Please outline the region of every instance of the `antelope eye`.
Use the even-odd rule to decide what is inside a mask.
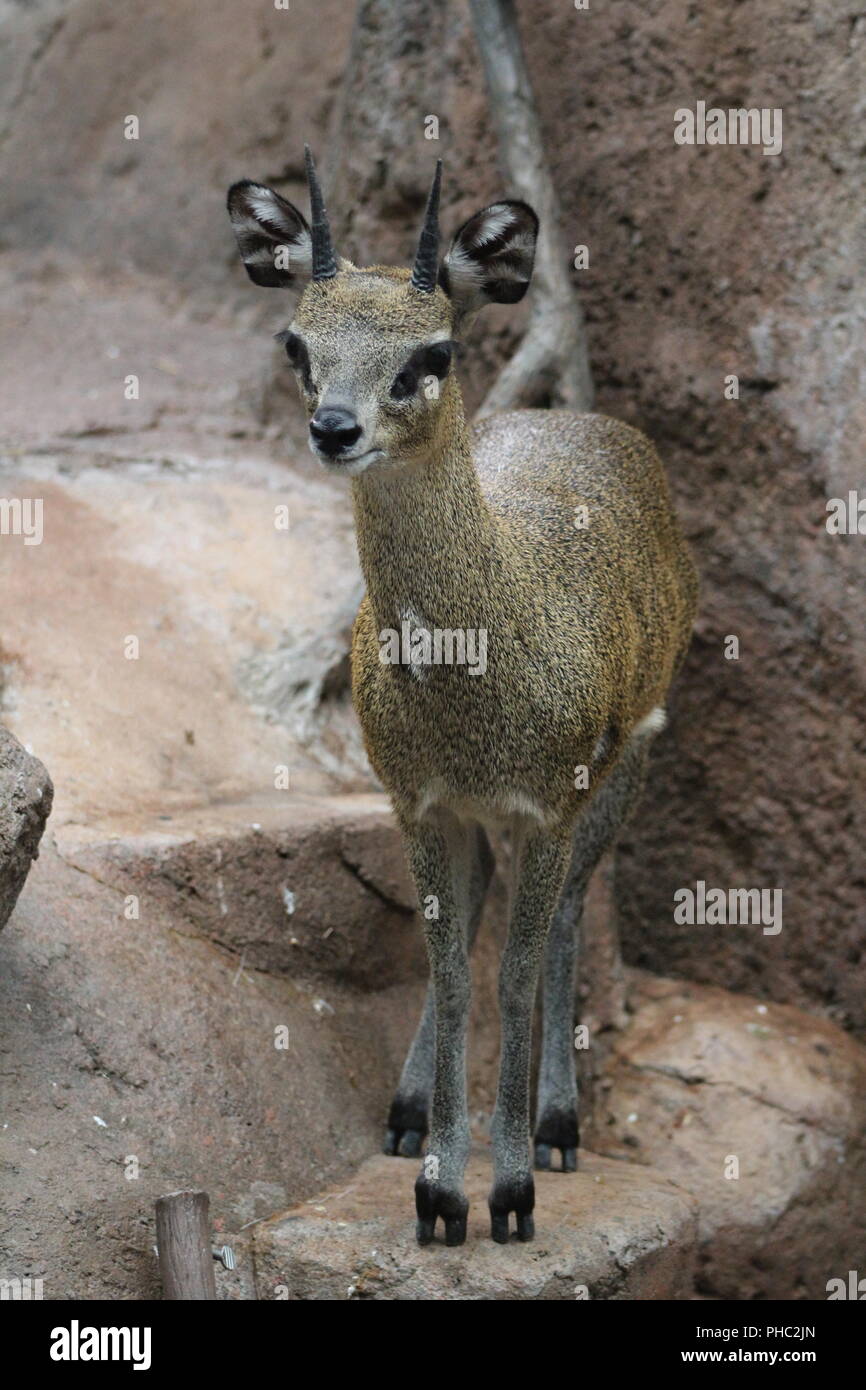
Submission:
[[[441,379],[446,375],[452,358],[452,347],[450,342],[441,342],[433,345],[427,349],[425,357],[425,373],[434,375]]]
[[[443,341],[417,350],[394,379],[390,393],[393,400],[404,400],[415,393],[420,379],[424,377],[434,376],[441,380],[447,375],[453,353],[454,344],[449,341]]]
[[[398,373],[392,384],[390,394],[394,400],[404,400],[414,393],[417,387],[417,374],[413,369],[407,366]]]
[[[298,335],[293,333],[287,333],[284,339],[284,345],[287,357],[291,365],[296,366],[300,365],[304,358],[305,352],[302,341]]]

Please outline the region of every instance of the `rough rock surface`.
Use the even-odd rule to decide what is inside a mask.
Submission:
[[[53,789],[51,779],[42,763],[28,752],[8,730],[0,725],[0,930],[6,924],[23,886],[32,862],[38,855],[38,846],[52,805]]]
[[[351,1180],[256,1228],[253,1236],[258,1297],[312,1300],[501,1300],[670,1299],[690,1296],[696,1227],[695,1203],[688,1193],[651,1170],[604,1159],[582,1151],[578,1174],[536,1173],[536,1238],[531,1242],[498,1246],[490,1240],[486,1201],[491,1179],[490,1155],[473,1153],[467,1168],[466,1192],[471,1202],[467,1243],[459,1249],[447,1249],[440,1241],[421,1249],[415,1240],[413,1187],[418,1163],[380,1156],[370,1159]]]
[[[700,1228],[698,1291],[719,1298],[824,1299],[828,1280],[862,1266],[866,1247],[866,1050],[832,1024],[796,1009],[732,994],[722,990],[638,975],[631,979],[631,1024],[614,1039],[587,1139],[597,1150],[625,1155],[688,1187],[698,1200]]]
[[[424,983],[412,981],[374,992],[297,972],[281,976],[252,968],[239,953],[197,933],[157,895],[143,900],[139,920],[125,916],[128,894],[58,856],[49,836],[0,942],[0,1072],[2,1076],[0,1277],[43,1277],[45,1299],[159,1298],[152,1204],[159,1195],[191,1185],[209,1190],[215,1235],[232,1244],[249,1222],[272,1215],[353,1171],[380,1144],[382,1127],[414,1012],[420,1008]],[[219,1274],[221,1298],[247,1297],[250,1266],[240,1239],[238,1271]]]

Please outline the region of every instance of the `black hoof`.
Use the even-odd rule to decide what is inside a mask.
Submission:
[[[561,1168],[553,1168],[552,1161],[552,1146],[536,1142],[534,1164],[536,1171],[554,1171],[573,1172],[577,1170],[577,1148],[566,1147],[561,1149]]]
[[[420,1155],[427,1132],[427,1105],[423,1097],[417,1096],[404,1099],[397,1095],[391,1105],[388,1118],[388,1126],[383,1147],[384,1154],[414,1158]]]
[[[468,1200],[464,1195],[442,1187],[438,1182],[428,1179],[422,1173],[416,1181],[415,1188],[417,1217],[416,1234],[419,1245],[428,1245],[434,1240],[436,1220],[441,1217],[444,1224],[446,1246],[459,1246],[465,1242],[467,1228]]]
[[[532,1240],[534,1233],[533,1213],[535,1196],[533,1178],[529,1175],[524,1178],[496,1184],[488,1200],[491,1218],[491,1236],[495,1242],[503,1244],[509,1241],[509,1215],[514,1211],[516,1218],[516,1233],[519,1240],[524,1241]]]
[[[577,1152],[579,1145],[578,1124],[576,1114],[573,1110],[548,1111],[542,1118],[537,1126],[534,1141],[534,1165],[537,1170],[549,1172],[552,1168],[552,1150],[559,1150],[561,1155],[561,1172],[574,1172],[577,1168]]]
[[[384,1153],[393,1156],[416,1157],[420,1155],[425,1135],[421,1130],[408,1130],[402,1131],[389,1128],[386,1133],[383,1149]]]

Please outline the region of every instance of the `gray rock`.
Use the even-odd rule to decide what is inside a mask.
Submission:
[[[0,725],[0,929],[4,926],[12,912],[33,861],[38,855],[38,847],[53,801],[53,784],[43,764],[28,752],[8,730]]]

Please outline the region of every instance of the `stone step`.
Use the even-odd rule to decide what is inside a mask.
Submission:
[[[54,832],[55,843],[64,860],[108,885],[141,898],[142,913],[148,903],[171,913],[192,930],[241,955],[248,966],[278,974],[313,975],[346,981],[363,989],[382,988],[427,975],[423,939],[414,918],[414,900],[398,832],[383,795],[361,794],[307,797],[278,795],[164,815],[157,827],[115,821],[112,829],[64,824]]]
[[[536,1236],[532,1242],[497,1245],[490,1239],[486,1200],[493,1176],[489,1149],[472,1153],[467,1169],[465,1188],[471,1204],[466,1245],[448,1249],[441,1240],[422,1248],[415,1241],[413,1184],[419,1168],[417,1162],[378,1155],[365,1162],[353,1178],[253,1229],[258,1299],[321,1300],[481,1300],[674,1299],[691,1297],[697,1241],[697,1204],[692,1196],[653,1169],[580,1152],[578,1173],[536,1173]]]

